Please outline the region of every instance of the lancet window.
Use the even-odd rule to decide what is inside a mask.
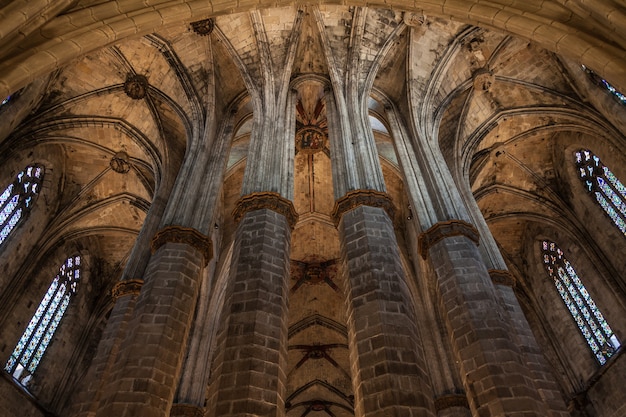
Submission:
[[[17,175],[13,182],[8,186],[0,196],[0,245],[4,242],[22,219],[26,217],[33,205],[36,197],[40,189],[40,185],[44,174],[44,168],[39,165],[33,165],[27,167]]]
[[[620,343],[592,298],[571,264],[565,257],[563,252],[554,242],[543,241],[542,246],[544,266],[552,279],[562,299],[598,362],[602,365],[619,349]]]
[[[56,275],[7,362],[4,369],[24,385],[27,385],[45,353],[72,298],[76,293],[77,285],[80,280],[80,269],[81,259],[79,255],[68,257]]]
[[[608,168],[600,160],[600,158],[588,150],[583,149],[575,153],[576,162],[578,169],[579,177],[583,182],[587,191],[593,195],[596,200],[620,231],[626,235],[626,188]]]

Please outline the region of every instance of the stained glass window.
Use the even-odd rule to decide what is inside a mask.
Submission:
[[[66,259],[59,272],[53,280],[6,364],[4,369],[24,385],[27,385],[40,362],[73,296],[76,292],[77,285],[80,280],[80,256],[76,255]]]
[[[561,297],[598,362],[602,365],[617,351],[621,344],[613,332],[569,261],[565,257],[563,252],[554,242],[543,241],[542,246],[544,266],[552,279]]]
[[[625,95],[619,91],[612,85],[607,81],[591,70],[583,65],[582,68],[588,75],[593,82],[607,90],[616,100],[622,104],[626,105],[626,95]]]
[[[40,185],[44,174],[44,168],[39,165],[33,165],[27,167],[17,175],[15,179],[4,191],[0,196],[0,245],[3,243],[18,224],[29,212],[40,189]]]
[[[580,179],[582,180],[588,192],[594,196],[596,200],[620,231],[626,236],[626,188],[608,168],[602,164],[599,158],[590,151],[584,149],[575,153],[575,157]]]

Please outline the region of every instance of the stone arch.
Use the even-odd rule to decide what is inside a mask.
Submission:
[[[0,69],[0,96],[5,96],[22,87],[32,80],[61,66],[73,59],[131,36],[141,36],[152,32],[164,25],[177,22],[196,20],[223,14],[249,11],[256,7],[247,5],[233,7],[229,4],[209,5],[202,2],[190,1],[184,4],[176,5],[166,4],[135,10],[132,17],[120,17],[118,6],[113,3],[107,3],[80,10],[76,14],[77,21],[82,17],[84,22],[82,26],[48,41],[42,41],[34,54],[18,55],[4,62]],[[594,70],[612,80],[620,88],[626,86],[626,73],[622,49],[611,45],[607,39],[621,39],[617,29],[607,31],[599,21],[592,23],[603,36],[583,37],[575,34],[576,29],[584,31],[585,23],[576,17],[575,13],[565,8],[536,9],[532,3],[517,5],[518,9],[506,9],[504,1],[493,2],[491,6],[481,5],[477,0],[451,5],[442,0],[418,9],[413,3],[405,0],[390,0],[386,6],[402,10],[418,12],[435,16],[449,16],[457,20],[502,30],[536,42],[548,49],[585,63]],[[72,17],[52,18],[48,25],[55,28],[69,23]],[[278,7],[292,4],[284,0],[271,4]]]

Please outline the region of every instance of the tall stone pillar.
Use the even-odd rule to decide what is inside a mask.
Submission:
[[[92,417],[96,414],[102,394],[104,382],[109,380],[115,360],[119,352],[121,343],[129,325],[143,281],[139,280],[123,280],[116,284],[112,291],[112,296],[114,304],[96,352],[87,374],[84,379],[86,383],[77,394],[68,414],[73,416]]]
[[[513,330],[516,334],[516,344],[522,352],[525,365],[530,369],[533,380],[541,400],[548,410],[548,417],[570,417],[561,392],[551,371],[548,363],[540,349],[517,299],[515,292],[516,280],[508,270],[489,269],[489,274],[492,279],[498,295],[506,310],[513,326]]]
[[[436,94],[440,84],[433,82],[424,86],[417,64],[421,58],[420,33],[413,29],[409,33],[409,46],[407,72],[407,101],[409,112],[406,127],[401,117],[394,117],[395,110],[390,102],[388,113],[396,120],[393,135],[397,148],[410,150],[401,155],[402,168],[406,177],[412,204],[417,208],[416,219],[422,232],[419,237],[419,251],[424,260],[429,261],[435,272],[434,281],[441,313],[448,331],[450,341],[472,412],[483,417],[500,416],[516,417],[527,416],[546,416],[550,412],[541,399],[522,351],[516,343],[517,337],[512,321],[489,275],[485,261],[478,248],[479,233],[474,225],[439,147],[437,118],[432,112],[432,103],[428,100]],[[501,260],[501,256],[487,252],[487,258]]]
[[[468,223],[456,220],[437,223],[420,236],[420,251],[423,257],[429,257],[436,271],[439,300],[471,408],[481,416],[548,416],[546,408],[540,401],[529,370],[525,364],[511,332],[509,317],[503,309],[477,247],[478,234],[475,228]]]
[[[151,256],[150,243],[153,236],[159,230],[159,226],[166,207],[166,201],[174,185],[175,172],[167,172],[163,179],[148,212],[124,270],[121,280],[112,288],[112,298],[114,304],[97,349],[84,380],[86,384],[82,385],[67,411],[71,416],[93,417],[99,407],[99,402],[103,394],[103,390],[111,375],[122,342],[126,337],[129,322],[132,318],[138,295],[143,282],[144,273]]]
[[[268,48],[271,43],[262,27],[264,23],[260,14],[254,11],[250,15],[261,50],[259,66],[262,78],[246,81],[250,92],[254,115],[250,144],[242,188],[242,195],[233,214],[238,221],[223,312],[223,327],[217,339],[217,350],[206,415],[213,417],[284,416],[285,407],[287,352],[287,304],[291,232],[298,218],[291,200],[293,196],[294,142],[296,97],[289,87],[289,78],[303,13],[297,12],[291,29],[295,42],[288,45],[284,66],[280,67],[268,59],[273,53]]]
[[[209,235],[217,202],[213,197],[221,185],[227,156],[227,145],[232,133],[232,121],[216,102],[213,94],[209,92],[204,114],[197,114],[186,154],[157,230],[151,241],[151,252],[142,278],[144,282],[128,324],[128,331],[122,337],[111,371],[102,383],[102,394],[95,402],[97,410],[95,417],[116,416],[169,417],[181,372],[194,315],[203,271],[213,255],[212,241]],[[225,115],[224,119],[218,124],[219,117]]]
[[[127,335],[123,342],[109,383],[105,388],[96,416],[124,416],[167,417],[173,400],[183,356],[185,345],[193,317],[199,285],[200,272],[211,255],[210,240],[194,229],[171,226],[161,230],[153,241],[153,254],[145,275],[145,283],[137,300]]]
[[[334,215],[340,232],[343,267],[347,299],[347,318],[351,365],[355,395],[355,415],[371,417],[398,416],[434,416],[432,394],[420,345],[415,316],[392,222],[393,207],[388,197],[382,192],[357,190],[349,193],[336,203]]]
[[[359,417],[408,416],[434,416],[432,389],[429,383],[413,305],[401,260],[393,224],[394,208],[386,190],[374,139],[363,102],[355,95],[357,78],[347,77],[345,89],[336,81],[333,92],[328,91],[326,97],[334,188],[336,200],[333,216],[340,235],[343,272],[345,280],[349,350],[355,398],[355,415]]]
[[[239,223],[236,234],[228,288],[223,315],[226,319],[224,328],[218,342],[219,349],[216,357],[215,380],[212,386],[212,395],[209,416],[283,416],[286,387],[287,338],[287,306],[290,242],[291,232],[297,218],[293,204],[276,193],[260,192],[244,196],[239,202],[234,214]]]

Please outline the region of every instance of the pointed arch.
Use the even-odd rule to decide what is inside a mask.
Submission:
[[[557,290],[598,362],[602,365],[622,346],[579,277],[571,263],[567,260],[563,252],[555,242],[544,240],[542,244],[543,263],[549,275],[553,280]]]
[[[618,178],[601,162],[600,158],[587,149],[581,149],[575,153],[575,159],[580,178],[588,192],[593,195],[598,203],[620,231],[626,236],[626,188]]]
[[[37,164],[33,164],[28,166],[16,176],[13,182],[11,182],[0,196],[0,245],[6,241],[10,234],[27,215],[30,211],[35,201],[37,195],[41,187],[44,173],[44,166]]]
[[[9,373],[23,385],[27,385],[30,381],[57,329],[72,298],[76,292],[80,276],[81,257],[77,254],[67,258],[60,268],[58,273],[52,282],[12,353],[4,368]]]

